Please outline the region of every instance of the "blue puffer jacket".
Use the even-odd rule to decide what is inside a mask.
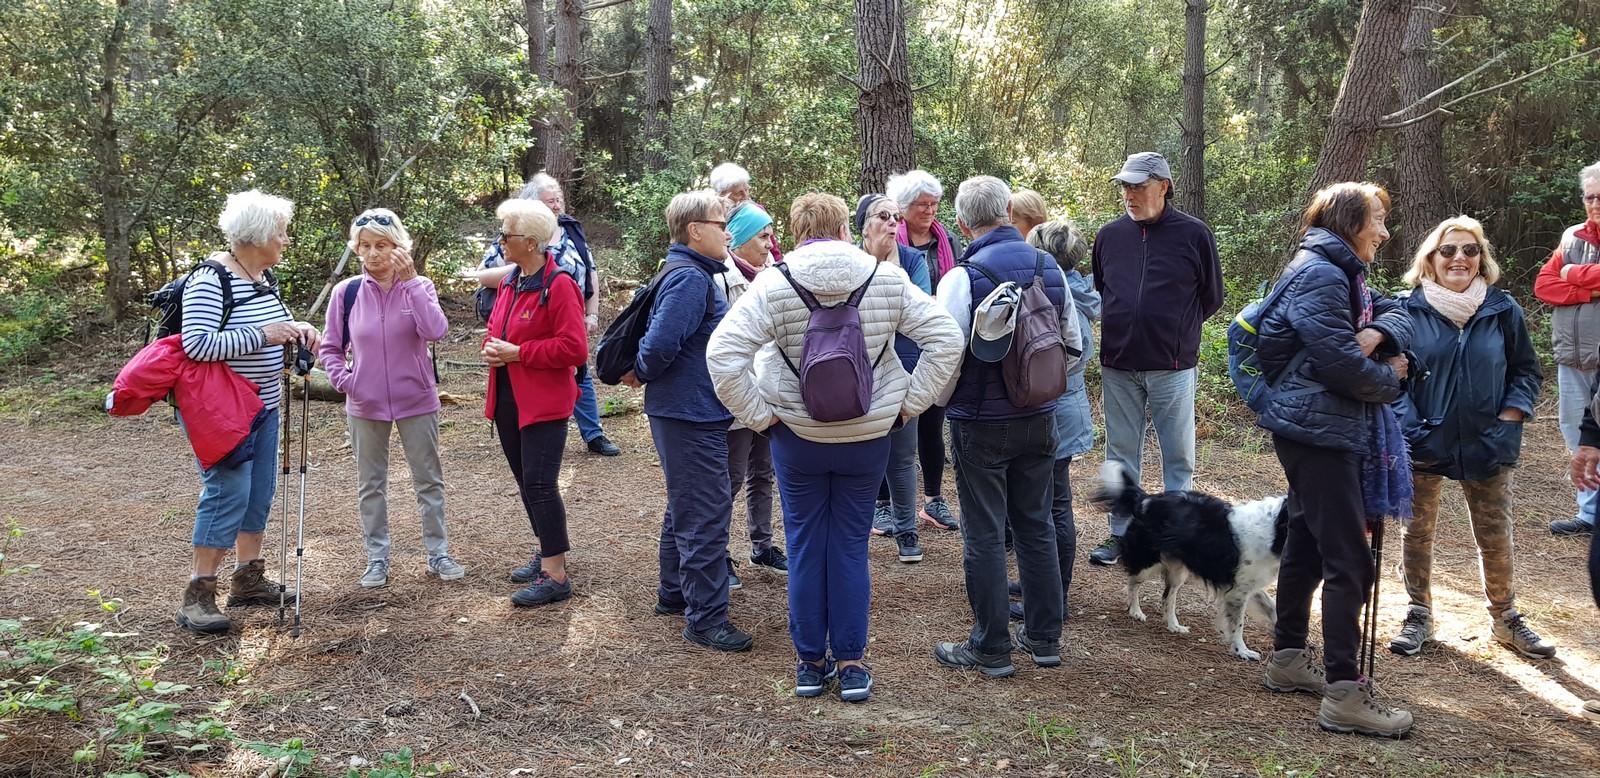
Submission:
[[[1412,349],[1418,360],[1418,375],[1410,377],[1407,393],[1396,403],[1411,450],[1414,470],[1460,480],[1484,480],[1495,475],[1503,466],[1514,465],[1519,457],[1523,423],[1499,421],[1499,412],[1513,407],[1531,419],[1543,378],[1521,307],[1504,291],[1490,286],[1482,304],[1463,329],[1442,315],[1427,300],[1423,289],[1415,290],[1401,302],[1413,325]]]
[[[1392,403],[1404,393],[1404,384],[1380,358],[1408,350],[1412,332],[1411,320],[1397,301],[1373,292],[1371,326],[1386,336],[1373,358],[1364,357],[1355,338],[1361,314],[1360,285],[1367,267],[1341,238],[1326,229],[1312,228],[1302,240],[1298,251],[1281,278],[1290,278],[1291,287],[1262,319],[1258,356],[1267,379],[1279,382],[1266,410],[1258,420],[1259,426],[1301,444],[1366,454],[1371,452],[1367,415],[1369,403]],[[1293,375],[1283,375],[1285,367],[1303,347],[1308,355]]]

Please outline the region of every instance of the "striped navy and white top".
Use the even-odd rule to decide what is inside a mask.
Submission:
[[[259,295],[252,281],[237,275],[229,274],[235,304],[224,327],[222,326],[223,300],[221,284],[225,279],[217,273],[207,270],[192,274],[186,283],[183,295],[182,346],[185,353],[196,361],[226,361],[235,372],[257,384],[266,411],[278,407],[281,393],[281,376],[284,363],[283,345],[266,345],[263,327],[268,323],[292,321],[292,316],[279,298],[271,294]]]

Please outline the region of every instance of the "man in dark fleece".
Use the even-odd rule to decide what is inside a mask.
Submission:
[[[1183,490],[1191,487],[1195,452],[1194,404],[1201,323],[1220,308],[1224,294],[1216,242],[1206,223],[1171,206],[1173,178],[1167,161],[1156,152],[1131,154],[1113,181],[1121,186],[1125,215],[1102,228],[1095,239],[1091,256],[1094,284],[1102,296],[1102,395],[1106,434],[1106,457],[1139,479],[1144,431],[1153,424],[1160,444],[1165,490]],[[1092,563],[1109,566],[1119,560],[1119,541],[1132,517],[1109,516],[1111,535],[1089,555]]]

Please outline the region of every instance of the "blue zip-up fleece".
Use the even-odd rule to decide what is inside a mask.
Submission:
[[[1181,370],[1196,367],[1202,323],[1221,307],[1224,293],[1220,263],[1214,237],[1205,223],[1168,205],[1157,218],[1149,222],[1137,222],[1125,215],[1101,228],[1094,241],[1091,254],[1093,284],[1103,297],[1101,360],[1104,366],[1126,371]]]
[[[667,260],[692,260],[698,267],[675,269],[662,278],[646,332],[640,342],[634,375],[646,385],[644,410],[647,415],[693,422],[727,422],[734,418],[716,397],[706,364],[706,348],[711,333],[728,309],[726,297],[710,275],[726,271],[723,262],[701,255],[681,243],[669,247]]]
[[[932,295],[933,289],[926,260],[922,252],[904,245],[896,244],[900,266],[907,274],[915,285],[925,293]],[[894,349],[907,373],[913,371],[920,358],[921,351],[914,341],[904,335],[896,333],[894,344]]]
[[[1504,291],[1491,286],[1477,312],[1460,329],[1431,306],[1422,288],[1415,290],[1401,302],[1413,325],[1411,348],[1418,360],[1417,375],[1409,376],[1407,392],[1395,405],[1401,417],[1416,471],[1444,476],[1456,480],[1486,480],[1519,460],[1523,422],[1503,422],[1497,417],[1502,410],[1515,407],[1531,420],[1543,380],[1521,307]]]

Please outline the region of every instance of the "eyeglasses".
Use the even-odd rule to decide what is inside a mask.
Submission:
[[[1459,247],[1460,251],[1465,257],[1472,258],[1478,257],[1481,251],[1480,245],[1476,243],[1464,244]],[[1446,259],[1451,259],[1455,257],[1457,252],[1457,245],[1446,244],[1438,247],[1437,250],[1440,256]]]
[[[354,221],[354,226],[363,226],[369,223],[375,222],[382,226],[388,227],[394,225],[395,220],[389,216],[378,214],[363,214]]]
[[[725,220],[695,220],[690,223],[709,224],[716,225],[719,229],[726,230],[728,222]]]
[[[1600,204],[1600,194],[1586,194],[1582,196],[1583,202],[1591,205]]]
[[[531,235],[498,233],[495,239],[495,243],[503,245],[506,243],[508,238],[531,238]]]
[[[892,222],[897,223],[903,220],[903,216],[895,212],[884,211],[874,214],[873,218],[886,223]]]
[[[1153,182],[1148,179],[1140,184],[1132,184],[1121,181],[1116,182],[1122,191],[1144,192]]]

